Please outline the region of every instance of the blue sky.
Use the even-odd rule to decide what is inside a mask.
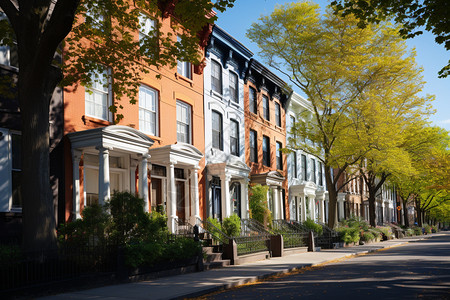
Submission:
[[[426,32],[423,35],[406,41],[409,47],[415,47],[417,54],[416,61],[418,65],[423,67],[423,76],[426,83],[423,93],[435,95],[436,99],[433,103],[436,113],[429,119],[436,125],[450,130],[450,77],[445,79],[439,79],[437,72],[446,64],[450,57],[450,52],[447,52],[442,45],[435,43],[433,35]],[[294,1],[278,0],[236,0],[235,6],[223,13],[218,13],[218,20],[216,24],[226,31],[252,51],[256,57],[259,50],[256,45],[246,38],[245,33],[252,23],[257,21],[260,16],[270,14],[273,10],[276,4],[282,4]],[[323,10],[328,3],[326,0],[316,0]]]

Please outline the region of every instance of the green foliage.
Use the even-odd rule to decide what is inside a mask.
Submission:
[[[303,225],[309,229],[311,229],[315,234],[319,236],[323,234],[323,227],[320,225],[315,223],[312,219],[308,218],[304,223],[303,221]]]
[[[446,49],[450,51],[450,30],[448,26],[450,16],[441,9],[448,4],[447,0],[424,1],[402,0],[386,0],[380,1],[358,0],[336,0],[331,3],[338,13],[345,15],[352,14],[358,18],[360,27],[364,27],[374,23],[378,23],[386,19],[393,19],[397,22],[403,25],[399,32],[403,37],[410,38],[422,34],[424,28],[432,33],[436,36],[435,41],[440,44],[444,44]],[[439,70],[439,77],[446,77],[450,72],[450,63]]]
[[[384,236],[388,239],[391,239],[393,235],[392,230],[390,226],[381,226],[376,228],[379,229],[383,235]]]
[[[1,245],[0,243],[0,266],[3,266],[16,261],[22,257],[22,252],[19,246],[14,244],[10,245]]]
[[[422,235],[422,228],[420,227],[414,226],[416,227],[412,227],[412,229],[414,233],[414,235]]]
[[[222,223],[222,227],[225,234],[226,234],[230,237],[236,237],[240,235],[241,229],[241,221],[238,215],[234,214],[224,219]]]
[[[268,208],[267,193],[270,187],[257,184],[250,187],[249,205],[250,209],[251,217],[259,222],[265,226],[271,228],[272,222],[272,217],[271,212]]]
[[[93,205],[85,208],[82,212],[82,219],[78,219],[72,222],[61,224],[58,230],[58,239],[62,245],[71,247],[98,246],[106,244],[109,237],[112,219],[100,205]]]
[[[80,84],[90,87],[94,82],[89,75],[99,71],[106,66],[111,72],[111,82],[115,100],[120,100],[126,96],[132,104],[136,103],[138,87],[144,75],[149,73],[149,67],[153,66],[159,68],[165,67],[172,68],[176,66],[178,59],[191,62],[195,65],[201,64],[201,54],[200,45],[205,42],[200,40],[203,34],[199,34],[217,19],[217,16],[207,12],[216,11],[223,11],[228,7],[232,7],[235,0],[229,0],[211,1],[207,0],[185,1],[178,1],[172,6],[170,1],[151,0],[147,1],[125,1],[103,0],[101,1],[82,1],[78,8],[71,34],[66,39],[65,63],[63,67],[65,78],[63,84]],[[150,31],[137,37],[138,33],[143,25],[139,19],[143,16],[154,21],[154,26]],[[122,107],[119,102],[115,101],[110,108],[118,120],[124,117],[119,111]],[[89,42],[90,47],[80,46]]]
[[[135,244],[126,245],[125,251],[126,255],[125,260],[126,265],[133,267],[148,266],[152,266],[156,263],[163,262],[171,262],[179,260],[191,258],[199,254],[201,250],[201,244],[200,244],[189,238],[176,238],[176,239],[162,243],[161,241],[153,242],[146,242]]]
[[[359,228],[351,227],[337,227],[336,230],[340,235],[342,241],[346,243],[347,244],[354,243],[358,243],[360,238],[360,232]]]
[[[167,227],[167,217],[157,212],[149,213],[144,212],[144,200],[127,192],[115,193],[111,200],[103,207],[96,205],[87,207],[83,210],[82,219],[62,225],[58,231],[58,236],[61,246],[70,247],[86,247],[119,246],[124,246],[125,252],[125,264],[133,267],[145,265],[150,266],[158,262],[171,261],[192,257],[199,253],[200,245],[192,239],[181,238],[177,239],[172,239]]]
[[[223,231],[222,225],[219,221],[219,220],[209,217],[208,216],[207,221],[208,221],[206,227],[207,230],[211,233],[213,240],[217,242],[222,240],[225,238],[222,233]]]
[[[432,232],[432,226],[428,225],[429,224],[424,224],[423,228],[425,233],[427,234],[431,234]]]
[[[358,228],[362,230],[366,231],[369,229],[369,225],[366,221],[359,217],[355,216],[351,216],[350,218],[343,220],[340,223],[341,226],[346,226],[351,227]]]
[[[364,231],[360,233],[362,234],[361,235],[360,239],[365,242],[367,242],[375,240],[375,238],[374,234],[369,231]]]

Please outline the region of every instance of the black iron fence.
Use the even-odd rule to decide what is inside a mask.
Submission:
[[[5,291],[17,289],[23,287],[72,278],[82,275],[98,273],[112,273],[117,270],[118,254],[118,249],[117,245],[106,245],[102,246],[90,247],[62,248],[56,251],[41,253],[24,253],[18,258],[10,260],[1,259],[0,264],[0,290]]]

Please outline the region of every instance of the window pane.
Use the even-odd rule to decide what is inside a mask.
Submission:
[[[230,91],[230,97],[234,102],[239,103],[239,99],[238,80],[238,75],[232,72],[230,72],[230,87],[229,85]]]
[[[178,141],[187,143],[191,143],[191,115],[190,110],[191,110],[190,106],[180,101],[177,101],[177,139]]]
[[[157,129],[157,102],[158,92],[155,90],[145,86],[141,86],[139,90],[139,129],[142,131],[155,136],[158,134]]]
[[[222,72],[220,64],[213,60],[212,59],[211,78],[212,90],[218,93],[222,94]]]
[[[250,159],[251,161],[256,163],[258,162],[257,155],[257,135],[255,131],[251,130],[250,131]]]
[[[266,120],[270,120],[269,102],[269,101],[268,97],[264,95],[263,98],[263,115]]]
[[[270,166],[270,142],[269,137],[265,136],[263,138],[263,164],[267,166]]]
[[[222,115],[215,111],[212,111],[212,147],[217,148],[221,150],[223,150],[222,136],[223,136],[222,129]]]
[[[240,156],[239,155],[239,125],[237,121],[231,120],[230,140],[230,150],[232,155]]]
[[[277,165],[277,169],[281,170],[283,169],[282,162],[282,154],[281,150],[282,148],[282,144],[279,142],[276,143],[276,147]]]
[[[250,87],[249,92],[249,107],[250,111],[256,114],[257,112],[256,94],[256,90]]]
[[[276,125],[281,127],[281,108],[279,104],[277,103],[275,103],[275,111]]]

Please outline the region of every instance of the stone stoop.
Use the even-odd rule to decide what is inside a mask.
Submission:
[[[208,247],[203,247],[203,253],[207,255],[203,259],[204,270],[209,270],[209,269],[225,267],[230,265],[230,260],[226,260],[222,259],[222,253],[218,251],[217,247],[211,246],[206,246]]]

